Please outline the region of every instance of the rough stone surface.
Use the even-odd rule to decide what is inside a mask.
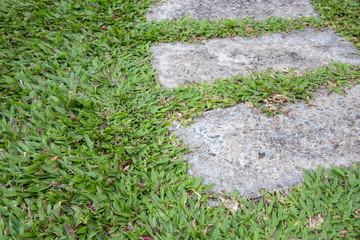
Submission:
[[[225,190],[232,192],[237,189],[242,196],[255,197],[259,195],[259,189],[263,188],[267,190],[283,190],[302,182],[302,168],[315,170],[318,164],[328,168],[332,164],[336,166],[348,166],[351,162],[360,160],[360,84],[347,91],[347,95],[343,96],[333,93],[329,95],[324,92],[317,95],[313,102],[317,106],[311,106],[304,103],[290,104],[284,107],[291,109],[288,116],[284,115],[269,117],[262,114],[256,108],[250,109],[243,103],[230,108],[210,111],[197,118],[197,123],[185,128],[174,125],[172,131],[180,138],[190,145],[191,152],[185,156],[192,165],[189,171],[189,175],[203,176],[203,184],[215,184],[213,191]]]
[[[318,67],[329,64],[333,60],[356,65],[360,65],[360,56],[355,48],[351,44],[340,37],[335,35],[333,31],[326,31],[316,32],[310,28],[304,31],[287,34],[283,33],[263,36],[259,38],[250,39],[238,37],[223,39],[212,39],[203,44],[163,43],[152,47],[153,55],[152,63],[155,69],[160,72],[155,78],[168,88],[172,88],[182,84],[190,84],[194,82],[207,82],[216,79],[230,77],[237,74],[248,75],[250,71],[256,69],[260,70],[267,67],[271,67],[276,70],[291,68],[299,70],[303,70],[307,69],[312,70]]]
[[[199,19],[211,19],[234,18],[238,18],[253,17],[257,19],[265,19],[274,16],[278,17],[295,16],[316,16],[316,14],[310,0],[233,0],[169,0],[164,2],[162,1],[150,9],[146,20],[162,21],[160,20],[179,18],[187,15]]]

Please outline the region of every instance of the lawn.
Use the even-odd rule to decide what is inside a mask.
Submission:
[[[332,28],[360,50],[360,0],[312,0],[321,18],[306,17],[295,19],[272,18],[260,21],[251,19],[219,20],[196,20],[189,18],[159,22],[145,22],[145,15],[153,0],[69,0],[65,1],[45,0],[1,0],[0,5],[0,234],[0,239],[337,239],[360,239],[360,165],[355,163],[349,168],[336,168],[323,170],[320,165],[315,173],[304,171],[304,184],[294,187],[288,192],[264,193],[264,198],[254,199],[241,198],[237,195],[220,195],[209,192],[212,186],[200,184],[202,180],[187,175],[188,166],[183,156],[189,149],[167,130],[175,119],[189,125],[192,118],[210,109],[231,106],[239,102],[250,101],[261,108],[262,102],[277,93],[284,94],[294,101],[307,101],[314,90],[327,84],[329,90],[341,93],[341,88],[360,82],[360,67],[336,63],[299,76],[294,73],[269,73],[265,71],[246,78],[238,77],[218,81],[212,84],[197,84],[172,90],[164,89],[154,79],[155,73],[151,65],[150,45],[161,42],[200,42],[210,38],[235,36],[254,37],[267,33],[298,30],[308,27],[319,29]],[[209,207],[206,203],[209,198],[219,199],[220,207]],[[275,114],[265,108],[264,114]]]

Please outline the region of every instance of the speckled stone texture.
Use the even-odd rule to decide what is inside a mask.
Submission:
[[[216,79],[230,77],[237,74],[248,75],[249,71],[257,69],[259,70],[269,67],[279,71],[284,69],[291,68],[301,71],[307,69],[311,70],[329,64],[332,60],[355,65],[360,65],[360,56],[355,48],[351,44],[340,37],[335,35],[333,31],[323,31],[317,32],[311,29],[307,29],[300,32],[284,33],[269,35],[265,35],[259,38],[250,39],[238,37],[222,39],[212,39],[203,44],[163,43],[152,47],[153,55],[152,63],[155,70],[160,72],[155,77],[156,80],[161,82],[165,87],[170,88],[185,84],[190,84],[194,82],[208,82]]]
[[[263,188],[267,190],[283,190],[302,182],[302,168],[315,170],[318,164],[328,168],[332,164],[336,166],[348,166],[354,161],[360,161],[360,84],[347,91],[347,95],[343,96],[333,93],[329,95],[324,91],[318,94],[312,101],[317,106],[311,106],[304,103],[288,104],[285,108],[292,109],[288,116],[284,115],[269,117],[262,114],[255,108],[249,108],[243,103],[230,108],[210,111],[197,118],[197,122],[186,128],[175,126],[170,130],[186,143],[190,145],[191,152],[184,156],[192,165],[189,171],[189,175],[203,176],[203,184],[215,184],[213,191],[217,192],[223,190],[233,192],[236,188],[242,196],[253,197],[259,196],[259,189]]]
[[[310,0],[168,0],[166,1],[161,1],[150,9],[147,16],[147,20],[161,21],[167,19],[173,19],[182,17],[186,15],[199,19],[212,19],[235,18],[239,18],[252,17],[258,19],[265,19],[274,16],[278,17],[295,16],[316,16],[316,14]]]

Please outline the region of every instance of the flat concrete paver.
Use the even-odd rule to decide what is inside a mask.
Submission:
[[[330,164],[347,166],[354,161],[359,161],[360,157],[360,84],[347,91],[347,95],[343,96],[333,93],[329,95],[325,93],[318,93],[313,102],[317,106],[310,106],[304,103],[291,104],[284,107],[294,110],[289,112],[289,116],[284,115],[269,117],[262,114],[255,108],[251,109],[242,104],[229,108],[210,111],[197,118],[197,122],[188,127],[173,127],[172,132],[178,134],[178,138],[184,139],[185,143],[190,144],[191,152],[184,156],[192,165],[189,171],[189,175],[203,176],[203,184],[215,184],[213,191],[227,190],[231,192],[237,189],[242,196],[254,197],[259,195],[259,189],[263,188],[267,190],[282,190],[298,184],[302,181],[302,168],[315,170],[318,164],[330,168]]]
[[[165,87],[172,88],[179,85],[188,84],[195,82],[208,82],[216,79],[230,77],[237,74],[248,75],[250,70],[260,70],[269,67],[279,71],[284,69],[291,68],[302,71],[306,69],[312,70],[321,66],[329,64],[333,60],[356,65],[360,65],[360,56],[355,48],[341,37],[335,35],[333,31],[323,31],[317,32],[311,29],[307,29],[300,32],[284,33],[269,35],[265,35],[259,38],[250,39],[238,37],[222,39],[213,39],[208,41],[204,44],[168,43],[161,43],[157,46],[152,46],[153,56],[152,63],[156,71],[160,71],[155,77],[156,80],[161,82]]]
[[[179,18],[188,15],[198,19],[211,19],[234,18],[239,18],[252,17],[258,19],[265,19],[274,16],[278,17],[295,16],[316,16],[316,14],[310,0],[233,0],[169,0],[165,1],[161,1],[150,9],[146,20],[162,21],[160,20]]]

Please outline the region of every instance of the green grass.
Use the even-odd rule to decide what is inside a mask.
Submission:
[[[333,90],[340,92],[340,88],[360,81],[359,67],[335,64],[301,75],[263,72],[246,78],[236,77],[211,84],[196,84],[190,87],[164,91],[154,80],[154,71],[150,63],[150,47],[153,43],[180,41],[194,42],[216,37],[242,36],[251,37],[283,31],[302,30],[306,27],[321,29],[331,27],[360,49],[360,3],[356,0],[313,1],[322,19],[310,18],[290,19],[272,18],[261,21],[246,19],[211,21],[186,18],[172,21],[145,22],[145,14],[152,1],[148,0],[107,1],[103,0],[65,1],[27,0],[2,0],[0,6],[0,239],[7,239],[253,239],[320,239],[360,239],[360,167],[355,164],[349,168],[318,169],[315,173],[306,172],[304,184],[294,187],[286,196],[279,193],[265,193],[264,198],[254,201],[233,196],[219,196],[208,193],[211,186],[200,185],[201,179],[187,176],[188,165],[182,157],[187,151],[186,146],[169,134],[168,128],[175,119],[185,122],[209,109],[230,106],[242,101],[252,101],[257,105],[277,94],[284,94],[292,101],[308,99],[312,92],[329,81],[337,85]],[[211,197],[227,199],[220,207],[210,208],[205,203]],[[232,211],[229,203],[239,207],[236,213]]]

